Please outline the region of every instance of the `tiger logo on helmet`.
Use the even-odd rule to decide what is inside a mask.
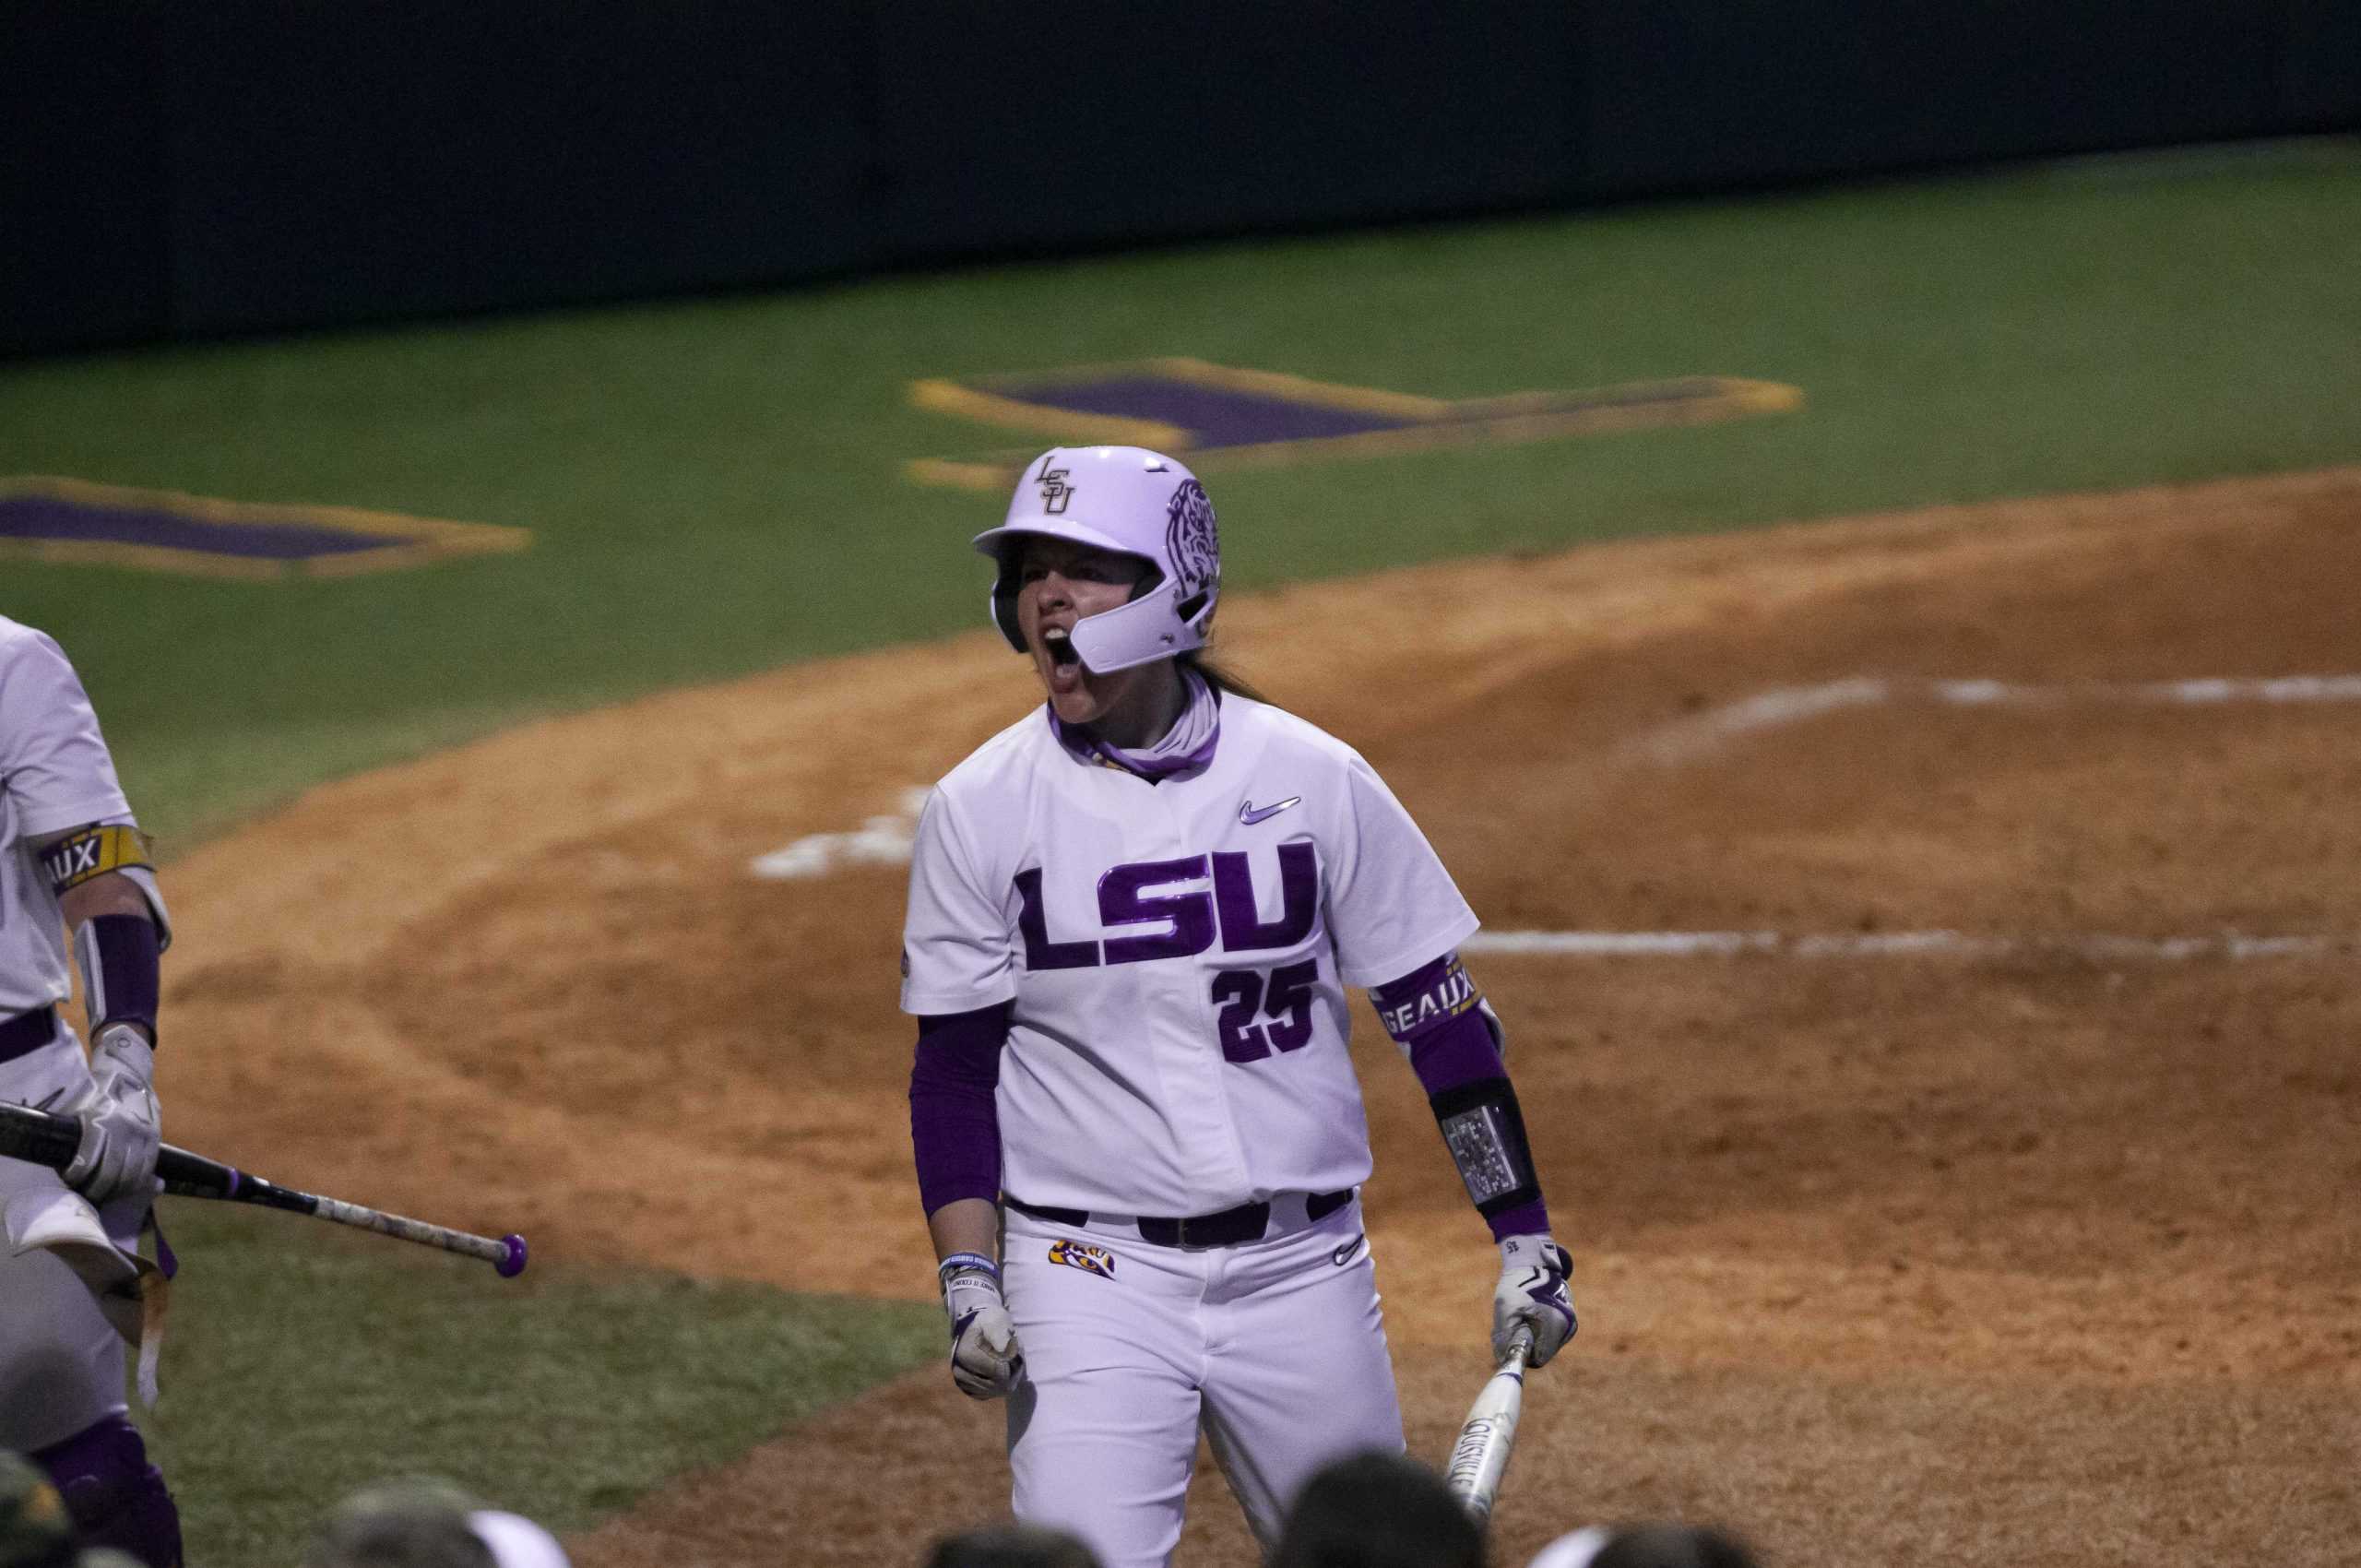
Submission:
[[[1178,586],[1177,617],[1184,623],[1194,623],[1208,606],[1218,585],[1220,567],[1218,537],[1215,510],[1203,486],[1192,477],[1180,484],[1169,501],[1165,549]]]

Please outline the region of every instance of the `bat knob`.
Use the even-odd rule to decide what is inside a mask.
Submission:
[[[528,1264],[528,1249],[526,1240],[520,1234],[511,1233],[501,1239],[502,1255],[495,1263],[495,1273],[503,1278],[514,1277],[522,1273]]]

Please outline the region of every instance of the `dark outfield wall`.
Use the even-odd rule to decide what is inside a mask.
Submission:
[[[1652,193],[1729,188],[1981,160],[2361,125],[2361,7],[2347,0],[1652,0],[1637,5],[1512,0],[1439,7],[1408,0],[1196,0],[1166,6],[971,0],[8,0],[0,74],[0,351],[43,350],[810,279],[895,265],[1421,216],[1547,208]]]

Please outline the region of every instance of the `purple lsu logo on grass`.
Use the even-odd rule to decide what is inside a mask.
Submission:
[[[1111,1280],[1114,1277],[1116,1262],[1114,1254],[1103,1248],[1062,1239],[1052,1243],[1048,1253],[1048,1262],[1071,1267]]]
[[[1117,865],[1102,874],[1096,889],[1099,918],[1103,928],[1133,928],[1131,933],[1094,940],[1055,941],[1049,932],[1038,866],[1018,873],[1013,881],[1020,900],[1019,922],[1027,968],[1035,972],[1195,956],[1219,944],[1224,954],[1271,951],[1294,947],[1311,932],[1319,906],[1319,875],[1316,851],[1309,841],[1292,840],[1277,846],[1283,908],[1276,921],[1261,920],[1248,854],[1221,852],[1161,861]],[[1210,880],[1210,889],[1182,885]]]
[[[340,576],[405,567],[457,556],[514,552],[527,548],[530,535],[522,529],[372,512],[343,506],[246,503],[42,476],[0,479],[0,554],[52,564],[112,565],[201,576],[271,581],[304,576]]]
[[[1063,445],[1133,444],[1181,457],[1197,472],[1392,454],[1462,444],[1510,444],[1754,417],[1799,408],[1803,394],[1792,386],[1738,377],[1695,375],[1576,389],[1516,391],[1499,396],[1451,399],[1170,356],[1113,364],[1066,367],[963,379],[925,379],[911,384],[908,396],[919,407],[998,427],[1032,431]],[[1006,493],[1038,444],[1027,450],[908,461],[904,473],[918,482]],[[1060,512],[1068,491],[1044,492],[1047,511]]]

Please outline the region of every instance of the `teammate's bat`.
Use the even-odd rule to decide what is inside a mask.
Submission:
[[[1480,1525],[1488,1522],[1513,1450],[1522,1406],[1524,1378],[1535,1339],[1530,1326],[1513,1332],[1507,1355],[1476,1398],[1460,1431],[1445,1471],[1445,1481]]]
[[[398,1240],[430,1245],[491,1263],[503,1278],[522,1273],[528,1258],[526,1239],[515,1233],[494,1240],[285,1187],[170,1145],[160,1147],[156,1169],[167,1194],[257,1205],[369,1229]],[[0,1104],[0,1153],[62,1171],[72,1162],[81,1139],[78,1121],[18,1105]]]

